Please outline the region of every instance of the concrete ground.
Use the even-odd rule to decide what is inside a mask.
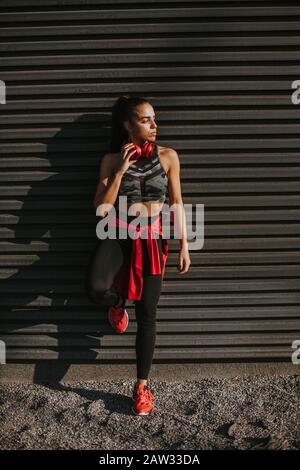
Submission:
[[[40,385],[29,383],[1,383],[0,388],[0,406],[1,426],[0,449],[94,449],[98,450],[129,449],[155,450],[162,449],[174,450],[229,449],[300,449],[299,412],[299,391],[300,379],[299,375],[280,375],[275,374],[267,376],[205,377],[198,380],[165,381],[158,379],[149,379],[149,386],[155,398],[154,403],[155,408],[152,414],[147,416],[136,416],[131,409],[133,403],[130,396],[134,380],[92,381],[82,381],[52,385]]]

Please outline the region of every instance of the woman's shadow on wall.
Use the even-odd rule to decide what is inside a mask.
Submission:
[[[102,309],[91,302],[85,293],[85,279],[90,258],[99,240],[96,236],[96,225],[99,220],[93,205],[93,200],[97,184],[101,159],[108,149],[107,138],[107,117],[97,114],[85,114],[75,121],[63,124],[58,132],[39,143],[44,150],[34,158],[38,160],[35,167],[24,168],[21,179],[21,187],[16,185],[20,195],[16,197],[19,209],[12,215],[13,225],[10,231],[12,248],[8,253],[8,259],[14,261],[7,268],[7,278],[2,284],[2,294],[6,299],[6,332],[11,335],[10,344],[7,348],[7,362],[9,362],[9,349],[13,350],[12,362],[35,364],[34,383],[58,383],[64,376],[72,363],[93,362],[97,357],[97,349],[101,348],[101,339],[104,334],[112,334],[112,330],[107,321],[107,309]]]

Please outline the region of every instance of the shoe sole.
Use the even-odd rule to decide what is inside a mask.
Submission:
[[[138,416],[142,415],[142,416],[151,414],[153,412],[153,408],[151,411],[147,412],[143,412],[137,413],[134,409],[134,407],[132,407],[132,411],[133,411],[135,415],[140,415]]]
[[[108,320],[111,326],[114,330],[117,333],[121,334],[125,332],[128,326],[129,322],[129,317],[127,312],[125,313],[126,317],[126,321],[127,320],[125,329],[121,332],[115,330],[113,323],[111,321],[109,316],[108,315]]]

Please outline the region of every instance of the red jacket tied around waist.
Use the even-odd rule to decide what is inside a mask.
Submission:
[[[143,265],[141,235],[146,239],[146,243],[150,264],[150,274],[161,274],[164,279],[165,269],[168,253],[168,244],[167,239],[162,238],[162,267],[161,263],[157,239],[154,234],[163,236],[161,220],[161,212],[151,224],[136,226],[115,216],[108,218],[115,226],[125,228],[133,238],[132,243],[131,256],[125,256],[124,262],[115,278],[111,289],[120,294],[125,298],[132,300],[140,300],[142,294],[143,284]]]

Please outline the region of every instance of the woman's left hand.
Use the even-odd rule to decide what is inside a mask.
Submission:
[[[178,265],[179,274],[183,274],[187,272],[191,263],[190,260],[189,252],[188,247],[182,247],[179,252],[179,267]]]

